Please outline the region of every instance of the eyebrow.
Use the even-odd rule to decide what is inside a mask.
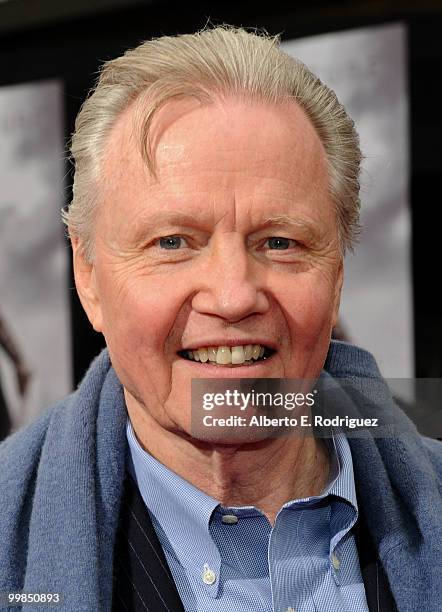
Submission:
[[[305,229],[310,231],[314,231],[317,229],[317,225],[315,223],[305,219],[298,219],[291,217],[287,215],[279,215],[275,216],[266,217],[260,225],[265,226],[273,225],[276,226],[289,225],[301,229]]]
[[[137,234],[144,234],[147,232],[156,230],[158,227],[170,225],[170,226],[195,227],[196,222],[201,222],[197,215],[191,215],[187,212],[183,212],[175,210],[167,213],[161,213],[154,215],[148,213],[140,219],[139,226]]]
[[[318,224],[307,219],[294,218],[287,215],[278,215],[274,216],[266,217],[260,225],[262,227],[283,227],[288,226],[299,230],[315,239],[320,239],[323,235],[324,232]]]

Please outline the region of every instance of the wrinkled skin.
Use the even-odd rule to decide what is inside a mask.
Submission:
[[[158,181],[149,174],[133,132],[133,108],[122,114],[107,142],[92,265],[83,260],[79,240],[73,240],[77,290],[94,329],[103,332],[116,371],[124,387],[129,414],[140,442],[163,461],[171,464],[170,454],[197,442],[190,437],[190,378],[217,377],[264,377],[317,378],[326,357],[332,327],[336,323],[343,275],[334,207],[329,194],[327,164],[324,149],[310,121],[297,105],[270,106],[227,99],[205,107],[193,100],[170,103],[157,114],[153,126]],[[249,339],[269,344],[276,352],[271,358],[251,366],[224,368],[184,360],[176,351],[191,347],[223,343],[227,345],[245,344]],[[173,236],[174,249],[164,247],[159,238]],[[276,249],[272,237],[285,238]]]

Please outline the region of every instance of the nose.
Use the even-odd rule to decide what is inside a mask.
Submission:
[[[248,252],[241,235],[233,234],[225,234],[214,244],[199,283],[199,289],[195,294],[192,301],[192,308],[202,314],[207,314],[220,317],[232,323],[239,321],[253,314],[264,314],[269,308],[269,301],[265,289],[265,271],[258,269],[259,265]]]

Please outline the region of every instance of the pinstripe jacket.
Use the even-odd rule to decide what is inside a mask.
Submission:
[[[125,502],[126,412],[122,387],[110,363],[106,350],[93,363],[82,384],[75,393],[44,413],[31,425],[6,439],[0,446],[0,592],[59,593],[62,602],[54,609],[73,612],[109,611],[112,607],[114,550],[118,550],[119,518]],[[355,377],[355,397],[343,394],[341,400],[357,405],[363,415],[390,411],[401,426],[401,435],[393,438],[349,438],[352,455],[359,507],[364,511],[366,528],[359,546],[361,561],[367,550],[367,533],[388,581],[398,612],[441,612],[442,588],[440,554],[442,547],[442,444],[420,436],[411,422],[394,404],[370,354],[350,345],[332,342],[325,367],[330,376]],[[159,549],[150,555],[155,565]],[[165,592],[164,581],[160,577],[159,590]],[[24,604],[22,610],[32,610],[34,606]],[[376,572],[370,574],[376,581]]]

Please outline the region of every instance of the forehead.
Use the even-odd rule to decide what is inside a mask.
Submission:
[[[194,197],[202,201],[221,199],[230,195],[246,206],[255,203],[255,211],[264,206],[270,214],[281,212],[288,213],[287,204],[294,201],[308,209],[312,199],[326,199],[330,210],[327,160],[323,146],[313,126],[303,110],[293,102],[273,106],[268,104],[231,99],[204,105],[192,98],[169,103],[155,115],[150,134],[155,160],[157,178],[152,177],[142,156],[137,119],[142,109],[136,105],[128,109],[120,116],[107,141],[102,174],[106,201],[121,201],[124,193],[125,206],[142,206],[141,199],[147,212],[154,202],[164,206],[180,206]],[[285,210],[279,210],[283,202]]]

